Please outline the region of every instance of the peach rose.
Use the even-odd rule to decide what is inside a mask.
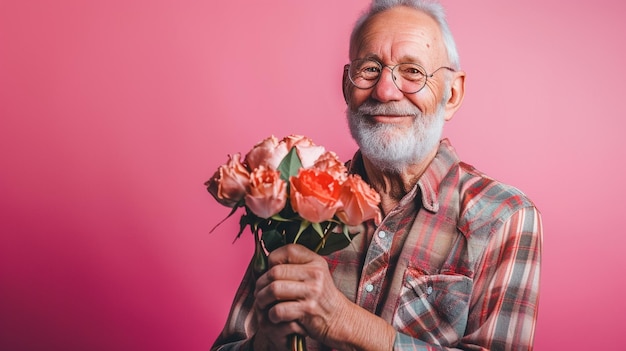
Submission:
[[[349,175],[343,184],[341,190],[340,200],[342,204],[342,208],[338,210],[337,217],[344,223],[351,226],[355,226],[369,219],[374,219],[377,225],[381,220],[381,212],[378,206],[380,202],[380,195],[366,183],[362,179],[359,175]]]
[[[236,154],[229,157],[229,161],[225,164],[219,167],[211,179],[204,183],[207,189],[220,204],[231,208],[237,205],[238,202],[244,198],[249,181],[249,172],[240,161],[241,154]]]
[[[268,218],[280,212],[285,206],[287,199],[286,186],[286,182],[280,178],[280,172],[261,166],[251,173],[250,178],[249,192],[245,197],[246,206],[257,216],[263,218]]]
[[[325,147],[315,145],[311,139],[307,137],[299,135],[290,135],[283,138],[283,140],[287,146],[287,150],[291,150],[292,147],[295,147],[303,168],[312,168],[315,162],[325,151]]]
[[[336,211],[340,206],[339,198],[341,191],[341,186],[340,182],[328,173],[314,169],[301,169],[296,177],[291,177],[290,182],[291,186],[290,197],[292,207],[301,217],[313,223],[319,223],[333,218]]]
[[[289,149],[298,144],[303,146],[306,147],[310,146],[314,146],[312,139],[302,135],[290,134],[292,135],[285,136],[282,141],[285,142],[288,148]]]
[[[288,153],[289,149],[284,141],[280,141],[272,135],[258,143],[251,149],[245,157],[245,162],[251,171],[261,166],[267,167],[271,169],[277,169],[281,161]]]
[[[337,179],[342,182],[346,179],[347,175],[347,169],[344,164],[340,161],[338,157],[334,152],[330,151],[326,151],[316,160],[313,167],[320,170],[327,172]]]

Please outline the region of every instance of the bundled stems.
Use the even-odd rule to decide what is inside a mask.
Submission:
[[[300,335],[296,334],[293,334],[289,336],[289,341],[290,347],[292,351],[305,351],[306,349],[305,338]]]
[[[260,234],[261,229],[258,227],[254,234],[255,238],[255,249],[253,263],[253,271],[257,279],[259,277],[268,270],[267,255],[263,246]],[[306,346],[305,339],[302,335],[296,334],[289,335],[289,343],[291,351],[306,351]],[[333,225],[330,222],[324,229],[323,234],[320,239],[320,241],[315,248],[314,252],[318,253],[319,250],[324,247],[327,237],[332,234]]]

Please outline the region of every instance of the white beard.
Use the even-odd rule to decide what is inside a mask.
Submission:
[[[440,104],[434,114],[429,116],[424,115],[418,108],[407,101],[403,103],[399,102],[381,103],[369,100],[358,107],[356,111],[346,110],[351,134],[359,146],[363,155],[377,167],[384,171],[389,171],[395,173],[400,173],[411,165],[423,162],[439,143],[442,135],[445,121],[445,110],[443,104]],[[402,128],[391,124],[375,123],[367,118],[371,115],[411,115],[415,118],[411,128]]]

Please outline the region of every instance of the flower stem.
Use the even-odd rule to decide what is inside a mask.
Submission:
[[[305,351],[306,349],[305,340],[303,336],[297,334],[293,334],[289,336],[289,341],[290,347],[292,351]]]
[[[326,226],[326,228],[324,230],[324,234],[320,241],[317,245],[314,250],[315,253],[318,253],[320,249],[324,246],[327,238],[332,232],[330,229],[334,227],[333,226],[332,223],[328,223]]]
[[[259,236],[258,230],[254,233],[255,239],[255,249],[253,263],[253,270],[257,278],[267,271],[268,267],[267,256],[265,252]]]

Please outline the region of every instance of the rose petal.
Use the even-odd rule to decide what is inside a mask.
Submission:
[[[261,166],[267,167],[273,169],[277,169],[279,164],[289,151],[285,142],[283,141],[279,141],[275,136],[270,136],[255,145],[245,156],[245,162],[248,166],[249,170],[251,171]]]
[[[242,200],[245,195],[247,187],[249,183],[249,174],[247,170],[240,161],[241,154],[229,155],[229,161],[225,164],[219,167],[210,180],[205,183],[207,189],[220,204],[229,207],[234,207]]]
[[[280,178],[280,172],[262,166],[251,173],[249,188],[249,192],[245,197],[246,206],[256,215],[262,218],[268,218],[280,212],[285,206],[287,199],[286,186],[286,182]]]
[[[331,219],[334,215],[336,211],[341,205],[339,198],[341,191],[341,183],[329,173],[313,169],[301,169],[297,177],[290,177],[291,188],[290,199],[293,208],[300,216],[309,221],[315,223],[319,223]]]
[[[343,223],[354,226],[370,219],[374,219],[376,224],[380,223],[382,215],[379,207],[380,199],[380,195],[366,183],[357,175],[350,175],[343,184],[341,191],[340,200],[342,204],[342,208],[338,210],[336,215]]]

